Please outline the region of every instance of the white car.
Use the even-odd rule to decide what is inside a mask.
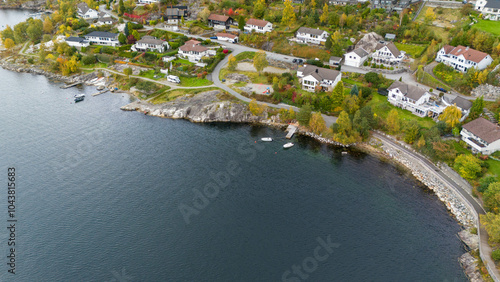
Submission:
[[[170,82],[176,83],[179,84],[181,82],[178,76],[170,75],[167,76],[167,81]]]

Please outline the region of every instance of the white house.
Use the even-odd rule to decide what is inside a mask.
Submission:
[[[222,30],[229,29],[230,25],[234,22],[232,18],[228,16],[215,14],[211,14],[208,18],[208,26],[212,27],[216,30]]]
[[[85,39],[91,44],[103,45],[112,46],[119,46],[118,35],[117,33],[104,32],[100,31],[94,31],[90,33],[86,35],[85,34]]]
[[[347,53],[344,55],[345,59],[344,61],[344,65],[356,67],[360,67],[367,60],[369,53],[362,48],[357,48],[352,51]]]
[[[375,52],[371,55],[375,63],[387,65],[397,65],[405,58],[405,53],[400,51],[393,42],[378,43],[375,49]]]
[[[69,46],[76,47],[87,47],[89,46],[89,42],[84,39],[86,38],[76,37],[69,37],[65,39],[65,41]]]
[[[474,67],[479,70],[483,70],[493,62],[491,56],[486,53],[478,51],[468,47],[460,46],[454,47],[446,44],[443,48],[441,48],[437,54],[436,59],[437,62],[441,62],[452,67],[456,70],[463,72],[467,72],[467,70]]]
[[[330,66],[334,66],[336,67],[340,65],[342,60],[342,57],[331,56],[329,60],[329,64]]]
[[[321,45],[325,44],[326,41],[329,35],[327,32],[319,29],[316,29],[304,27],[300,27],[297,31],[296,36],[297,41],[300,41],[304,43],[309,43]]]
[[[158,3],[161,1],[157,0],[138,0],[138,4],[149,4]]]
[[[216,35],[218,40],[225,41],[232,43],[237,43],[238,41],[238,36],[233,34],[225,33],[217,33]]]
[[[199,62],[204,57],[213,56],[217,53],[216,52],[215,50],[211,50],[201,45],[199,41],[195,40],[190,40],[186,42],[185,43],[185,44],[179,48],[178,55],[179,57],[187,59],[191,62]]]
[[[443,95],[442,100],[444,105],[449,106],[454,105],[459,109],[460,109],[462,113],[461,122],[466,119],[470,112],[470,110],[472,106],[472,101],[466,99],[459,96],[455,97],[453,100],[449,100],[444,96]]]
[[[313,65],[306,65],[306,66],[299,68],[297,72],[297,76],[302,84],[302,89],[312,92],[316,91],[316,87],[321,87],[321,90],[329,91],[333,90],[335,86],[341,79],[341,74],[339,71],[323,68],[318,67]]]
[[[482,0],[478,0],[475,5],[475,9],[483,14],[483,19],[496,20],[500,20],[500,1],[496,0],[488,0],[490,1]]]
[[[112,25],[113,23],[113,18],[107,14],[103,12],[100,12],[97,20],[96,25]]]
[[[134,51],[153,51],[162,53],[163,52],[168,49],[169,49],[169,45],[168,42],[155,38],[157,37],[149,36],[144,36],[138,41],[133,45],[131,49]]]
[[[77,12],[78,16],[84,19],[88,20],[97,19],[99,15],[97,11],[88,7],[89,6],[85,3],[84,2],[77,4]]]
[[[463,125],[461,132],[460,132],[462,140],[472,147],[473,151],[488,155],[491,154],[500,149],[500,126],[485,119],[481,117]]]
[[[244,31],[250,32],[255,31],[255,32],[264,33],[270,32],[273,30],[273,26],[270,22],[263,20],[250,18],[246,23],[244,27]]]
[[[411,111],[414,114],[421,117],[427,117],[425,116],[436,117],[441,114],[445,107],[439,106],[437,104],[430,102],[431,95],[427,91],[416,86],[406,84],[402,82],[398,81],[394,81],[388,89],[388,101],[395,106]]]

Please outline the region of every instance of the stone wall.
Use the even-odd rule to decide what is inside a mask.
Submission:
[[[471,95],[474,97],[478,97],[482,96],[487,99],[496,99],[500,97],[500,87],[495,86],[487,84],[482,84],[477,87],[471,91]]]

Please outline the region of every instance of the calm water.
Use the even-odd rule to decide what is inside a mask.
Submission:
[[[7,188],[0,191],[0,221],[6,227],[0,234],[0,281],[282,281],[283,274],[294,281],[461,281],[466,279],[456,259],[464,252],[456,234],[460,229],[437,198],[391,166],[373,157],[357,153],[346,155],[306,138],[295,138],[296,146],[286,152],[281,148],[285,135],[282,131],[256,126],[221,124],[195,124],[146,116],[136,112],[121,112],[118,107],[130,101],[125,95],[109,93],[92,98],[93,88],[59,89],[59,85],[41,76],[14,73],[0,69],[0,172],[0,182],[6,184],[7,167],[15,167],[17,175],[16,214],[16,275],[8,274]],[[77,104],[72,103],[72,95],[82,92],[88,94],[86,100]],[[264,144],[254,142],[264,136],[274,136],[278,141]],[[335,245],[327,251],[319,242],[329,237]],[[200,198],[198,193],[205,190],[212,198]],[[301,272],[294,272],[293,265],[300,265]],[[4,19],[4,11],[0,10],[0,21]]]

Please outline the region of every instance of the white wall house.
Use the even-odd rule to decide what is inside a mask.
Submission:
[[[331,91],[335,86],[341,79],[341,74],[339,71],[323,68],[318,67],[313,65],[308,65],[298,69],[297,76],[302,84],[302,89],[312,92],[316,91],[316,87],[320,87],[323,91]]]
[[[405,56],[405,53],[400,51],[393,42],[384,43],[378,43],[375,49],[375,51],[372,55],[374,62],[378,64],[391,65],[397,65],[401,63]]]
[[[113,24],[113,18],[107,14],[103,12],[100,12],[97,20],[96,25],[109,25]]]
[[[465,120],[469,114],[472,106],[472,101],[466,99],[459,96],[458,96],[452,100],[447,99],[444,95],[442,99],[444,105],[449,106],[455,105],[457,108],[461,110],[462,114],[462,116],[460,120],[461,122]]]
[[[463,125],[461,132],[460,132],[462,140],[466,142],[472,148],[474,152],[479,152],[488,155],[500,150],[500,126],[485,119],[481,117]]]
[[[191,62],[200,62],[203,57],[213,56],[217,54],[215,50],[211,50],[201,45],[199,41],[195,40],[188,40],[184,45],[180,47],[178,53],[178,57],[187,59]]]
[[[296,35],[296,40],[305,43],[309,43],[321,45],[325,44],[326,41],[329,35],[329,33],[325,31],[318,29],[309,28],[305,27],[301,27],[297,30]]]
[[[492,63],[493,61],[490,55],[486,53],[478,51],[468,47],[460,46],[455,47],[448,45],[446,45],[438,51],[436,59],[437,62],[442,62],[447,65],[448,65],[461,72],[467,72],[467,70],[474,67],[480,70],[484,69]]]
[[[342,57],[331,56],[329,60],[329,65],[332,66],[336,67],[340,65],[342,61]]]
[[[138,4],[147,4],[158,3],[161,1],[157,0],[138,0]]]
[[[118,35],[117,33],[104,32],[100,31],[94,31],[90,33],[86,35],[85,34],[85,39],[91,44],[103,45],[112,46],[119,46]]]
[[[229,29],[230,25],[234,22],[232,18],[228,16],[215,14],[211,14],[208,18],[208,26],[212,27],[216,30],[222,30]]]
[[[99,15],[98,11],[95,10],[88,7],[89,6],[85,3],[84,2],[77,4],[77,12],[78,16],[84,19],[89,20],[93,19],[97,19]]]
[[[234,35],[235,34],[223,33],[217,33],[216,35],[218,40],[225,41],[232,43],[237,43],[238,41],[238,36]]]
[[[134,44],[131,48],[134,51],[150,51],[159,52],[161,53],[169,49],[169,46],[168,42],[155,38],[157,37],[149,36],[145,36],[142,38]]]
[[[84,38],[78,37],[69,37],[65,39],[65,41],[69,46],[76,47],[87,47],[89,46],[89,42]]]
[[[483,14],[483,19],[496,20],[500,20],[500,1],[496,0],[488,0],[490,1],[482,0],[478,0],[475,5],[475,9]]]
[[[355,67],[359,67],[363,65],[363,64],[367,59],[369,55],[369,53],[363,49],[361,48],[357,48],[350,52],[345,54],[344,65],[352,66]]]
[[[430,102],[431,94],[425,90],[413,85],[409,85],[399,81],[394,81],[388,89],[388,101],[393,105],[410,111],[414,114],[421,117],[428,117],[426,116],[436,117],[441,114],[445,107],[439,106],[434,103]]]
[[[270,22],[263,20],[250,18],[246,23],[244,27],[244,31],[250,32],[255,31],[253,32],[264,33],[270,32],[273,30],[273,26]]]

